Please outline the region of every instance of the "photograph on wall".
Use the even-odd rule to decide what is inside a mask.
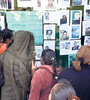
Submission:
[[[85,5],[84,8],[84,20],[90,20],[90,5]]]
[[[41,61],[36,61],[36,67],[40,67],[41,65]]]
[[[44,2],[45,6],[45,10],[56,10],[57,2],[57,0],[45,0],[45,4]]]
[[[61,26],[59,29],[59,39],[62,40],[69,40],[70,36],[69,38],[70,34],[70,26],[66,26],[68,25],[64,26]]]
[[[80,25],[75,25],[71,26],[71,36],[70,34],[71,38],[72,39],[77,39],[81,38],[81,29]]]
[[[90,46],[90,36],[85,36],[84,41],[84,45],[86,45]]]
[[[68,57],[68,67],[70,67],[72,63],[72,61],[75,61],[76,59],[76,54],[69,54]]]
[[[82,16],[82,11],[78,10],[74,10],[72,11],[71,12],[71,24],[81,24]]]
[[[57,11],[57,13],[58,25],[69,25],[69,10],[59,10],[61,11]]]
[[[66,55],[70,54],[71,46],[71,45],[70,41],[60,41],[60,55]]]
[[[55,39],[55,24],[50,24],[52,25],[48,24],[46,25],[44,25],[44,39]]]
[[[58,0],[58,9],[63,8],[71,7],[70,6],[70,0]]]
[[[71,48],[72,52],[71,50],[72,54],[74,53],[78,53],[77,52],[81,46],[81,40],[75,40],[71,41]]]
[[[44,23],[57,23],[57,17],[53,16],[55,15],[59,16],[57,14],[57,12],[51,11],[47,11],[44,13],[43,22]]]
[[[8,0],[0,0],[0,9],[8,9]]]
[[[87,0],[72,0],[72,6],[76,6],[87,5]]]
[[[17,3],[18,7],[33,7],[33,3],[34,5],[33,1],[35,0],[17,0]]]
[[[14,10],[14,0],[8,0],[8,9],[10,10]]]
[[[42,47],[43,46],[35,46],[35,56],[36,60],[40,60],[41,59]]]
[[[83,35],[90,36],[90,21],[83,21]]]
[[[55,51],[55,40],[44,40],[44,49],[51,49]]]
[[[5,23],[4,16],[0,16],[0,30],[6,29],[5,28]]]
[[[44,10],[45,9],[44,4],[45,6],[45,1],[41,0],[34,0],[33,3],[33,10],[40,11]]]

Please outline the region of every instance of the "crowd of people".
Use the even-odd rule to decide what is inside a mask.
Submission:
[[[1,94],[0,100],[90,100],[90,77],[89,79],[90,71],[90,46],[82,46],[78,51],[76,55],[76,61],[73,61],[70,68],[66,68],[61,71],[61,67],[57,65],[55,52],[53,50],[49,49],[45,49],[42,51],[41,58],[41,66],[37,67],[35,59],[34,38],[33,34],[31,32],[27,31],[18,31],[14,34],[13,35],[13,31],[8,29],[3,29],[5,30],[0,31],[0,85],[1,89],[0,96]]]

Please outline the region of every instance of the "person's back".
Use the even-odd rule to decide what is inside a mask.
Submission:
[[[32,75],[31,74],[31,70],[32,60],[34,57],[34,38],[32,34],[32,33],[25,31],[18,31],[17,33],[16,31],[15,38],[14,36],[13,42],[9,48],[8,48],[6,52],[3,53],[0,57],[1,61],[3,64],[3,68],[4,82],[5,80],[4,84],[1,89],[1,100],[26,100],[27,96],[27,92],[29,92],[30,83]]]
[[[90,74],[90,66],[89,68],[90,64],[89,66],[90,62],[90,57],[89,59],[90,55],[89,56],[90,53],[90,46],[85,46],[81,47],[81,48],[77,53],[77,61],[73,62],[73,66],[69,68],[64,69],[60,74],[58,78],[59,81],[60,79],[64,78],[70,81],[70,82],[74,88],[78,97],[81,99],[79,100],[90,100],[90,76],[89,78]]]
[[[49,49],[44,49],[46,50],[43,50],[41,57],[41,62],[42,66],[40,66],[38,70],[34,72],[34,73],[31,83],[31,87],[30,91],[29,100],[48,100],[48,97],[51,89],[55,82],[55,78],[57,75],[57,69],[55,69],[59,67],[56,65],[56,59],[55,52],[53,50]]]

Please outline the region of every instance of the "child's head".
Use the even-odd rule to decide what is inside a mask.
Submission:
[[[48,0],[48,5],[53,5],[54,0]]]
[[[80,12],[78,11],[76,11],[74,15],[74,20],[79,20],[80,16]]]
[[[56,63],[56,59],[55,52],[53,50],[49,49],[44,49],[46,50],[43,50],[41,57],[41,64],[48,65],[52,65],[53,67],[53,69],[55,73],[53,74],[56,74],[56,66],[57,68]]]

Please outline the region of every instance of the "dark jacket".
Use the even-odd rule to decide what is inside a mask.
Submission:
[[[58,80],[62,79],[63,78],[67,79],[69,82],[70,80],[70,82],[74,88],[78,97],[81,99],[79,100],[90,100],[90,67],[88,65],[84,65],[84,64],[80,67],[82,68],[80,72],[78,72],[73,68],[75,67],[71,67],[63,70],[60,74],[58,78]]]
[[[31,68],[32,60],[34,57],[33,53],[34,51],[34,38],[32,34],[32,33],[24,31],[19,31],[15,34],[13,42],[9,48],[0,56],[1,61],[3,65],[3,69],[4,81],[5,81],[3,86],[1,88],[1,100],[26,100],[27,96],[27,92],[29,92],[30,88],[31,74]]]

